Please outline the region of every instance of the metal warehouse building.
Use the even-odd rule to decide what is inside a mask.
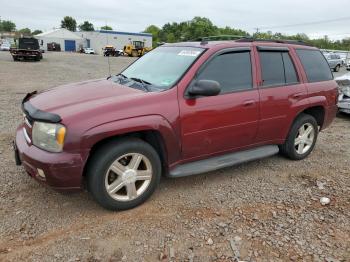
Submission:
[[[111,45],[117,49],[123,49],[124,46],[135,41],[141,41],[145,43],[144,47],[152,47],[152,34],[146,33],[136,33],[116,31],[106,30],[101,30],[97,31],[89,31],[75,32],[75,34],[83,39],[83,47],[90,47],[94,49],[96,53],[101,54],[103,48],[107,45]]]
[[[48,44],[53,43],[59,44],[61,48],[62,51],[76,51],[83,42],[83,38],[78,36],[77,34],[66,29],[62,28],[60,29],[56,29],[39,34],[35,36],[39,41],[39,43],[42,49],[47,50],[48,50]]]
[[[122,49],[125,45],[133,42],[134,41],[141,41],[145,43],[145,47],[152,47],[152,34],[144,33],[134,33],[108,30],[90,31],[72,32],[63,28],[58,29],[54,29],[54,30],[42,33],[35,36],[39,41],[41,48],[48,51],[48,44],[55,43],[60,44],[61,50],[64,51],[78,51],[80,47],[90,47],[94,49],[97,54],[102,54],[102,49],[107,45],[111,45],[117,49]]]

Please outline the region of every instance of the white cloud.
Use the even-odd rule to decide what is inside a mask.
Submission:
[[[92,22],[97,28],[106,24],[110,25],[116,30],[141,32],[147,25],[154,24],[160,26],[167,22],[178,22],[191,19],[195,16],[206,16],[215,24],[219,26],[229,26],[253,32],[255,27],[262,27],[264,32],[270,29],[274,32],[279,32],[291,34],[300,33],[305,33],[312,37],[327,35],[331,38],[336,39],[344,37],[350,37],[349,20],[319,24],[307,25],[300,25],[308,22],[327,20],[350,16],[350,0],[338,0],[335,5],[327,0],[298,0],[290,1],[266,0],[244,1],[222,0],[199,0],[195,1],[185,0],[135,0],[131,2],[107,0],[103,1],[90,0],[60,1],[34,0],[29,1],[21,0],[12,1],[0,0],[0,15],[2,19],[15,21],[17,28],[28,27],[32,29],[48,30],[59,26],[62,18],[67,15],[74,17],[79,24],[85,20]],[[281,25],[299,24],[299,26],[277,28]]]

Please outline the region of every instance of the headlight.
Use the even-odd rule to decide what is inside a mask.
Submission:
[[[51,152],[61,152],[63,148],[66,131],[66,129],[63,125],[59,124],[46,123],[42,122],[34,122],[33,128],[32,131],[32,136],[33,144],[38,147],[44,150]]]
[[[340,88],[340,92],[349,97],[350,97],[350,86],[345,86]]]

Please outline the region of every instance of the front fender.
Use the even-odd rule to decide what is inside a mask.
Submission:
[[[148,115],[146,116],[142,116],[124,119],[106,123],[100,125],[92,128],[86,131],[82,136],[81,147],[85,149],[91,149],[95,144],[104,139],[135,132],[146,131],[158,131],[161,135],[165,144],[168,159],[168,163],[170,164],[177,161],[179,159],[181,150],[181,145],[180,140],[176,134],[174,130],[168,121],[163,117],[159,115]]]

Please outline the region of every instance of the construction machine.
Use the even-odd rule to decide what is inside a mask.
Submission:
[[[153,48],[147,47],[145,47],[145,42],[141,41],[135,41],[131,42],[129,43],[131,44],[125,45],[123,50],[126,55],[134,57],[140,57],[151,50]]]

